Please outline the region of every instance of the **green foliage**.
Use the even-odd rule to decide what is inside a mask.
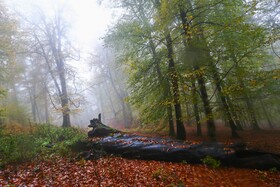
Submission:
[[[29,115],[28,114],[26,108],[22,107],[24,106],[19,106],[18,104],[14,103],[10,103],[7,105],[5,105],[5,116],[7,123],[12,123],[14,122],[22,124],[28,124]]]
[[[5,108],[2,103],[2,102],[6,95],[6,90],[1,88],[0,89],[0,129],[1,131],[1,126],[3,123],[6,116],[5,115]]]
[[[201,160],[203,163],[204,164],[215,169],[220,167],[221,163],[219,160],[217,160],[214,158],[210,156],[207,156]]]
[[[275,167],[271,168],[268,170],[272,173],[278,173],[279,172],[277,168]]]
[[[171,81],[168,75],[168,59],[165,38],[167,32],[171,35],[174,53],[174,59],[180,87],[180,103],[186,102],[187,97],[191,107],[194,103],[199,106],[202,99],[195,99],[190,92],[192,83],[196,86],[198,77],[203,77],[206,83],[210,104],[213,109],[215,117],[225,116],[225,110],[218,96],[223,95],[229,103],[234,103],[229,107],[232,113],[244,114],[235,117],[244,117],[254,111],[258,112],[261,108],[253,101],[265,97],[265,104],[277,100],[272,108],[279,104],[279,78],[276,74],[280,63],[273,59],[268,47],[272,41],[276,41],[275,36],[269,27],[256,21],[256,14],[261,13],[262,9],[257,9],[259,1],[252,3],[240,0],[230,1],[211,0],[207,1],[188,1],[184,2],[177,0],[172,1],[164,0],[162,1],[142,1],[138,3],[131,1],[121,1],[118,5],[126,10],[126,15],[113,27],[105,38],[106,44],[115,49],[120,61],[127,69],[130,94],[128,101],[136,108],[142,122],[146,124],[156,124],[163,119],[167,119],[167,107],[175,104],[171,92]],[[249,108],[246,103],[250,98],[254,104]],[[221,90],[217,92],[216,85],[220,84]],[[194,70],[194,65],[200,70]],[[215,67],[215,73],[210,67]],[[275,68],[267,69],[271,65]],[[198,107],[201,112],[203,107]],[[278,111],[274,109],[274,114]]]
[[[86,133],[79,129],[71,127],[72,128],[63,128],[45,124],[46,125],[38,125],[30,127],[27,131],[22,133],[22,130],[19,134],[16,130],[14,134],[8,133],[10,134],[5,133],[5,128],[0,136],[0,165],[7,165],[5,164],[20,162],[29,160],[37,156],[45,156],[47,157],[54,154],[65,155],[71,156],[70,146],[82,139],[86,139]]]
[[[157,180],[165,181],[167,180],[169,176],[167,172],[162,168],[160,168],[152,172],[152,178],[156,179]]]
[[[35,156],[38,149],[38,145],[36,145],[34,137],[32,135],[24,134],[20,134],[18,135],[10,135],[4,136],[0,138],[0,145],[1,143],[0,153],[1,157],[0,158],[0,165],[4,165],[8,163],[20,162],[34,157]]]

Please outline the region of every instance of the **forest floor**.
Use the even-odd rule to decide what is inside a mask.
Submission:
[[[177,186],[226,186],[263,187],[268,186],[275,187],[280,186],[280,172],[276,170],[262,171],[249,169],[231,168],[221,167],[216,169],[203,165],[195,165],[184,163],[174,163],[166,162],[125,159],[120,157],[109,156],[90,161],[80,160],[79,161],[68,158],[59,157],[51,154],[48,158],[43,159],[37,159],[33,161],[17,165],[9,165],[0,171],[0,186],[114,186]],[[230,139],[230,131],[226,128],[217,128],[217,141],[226,143],[233,142],[245,142],[249,148],[253,148],[257,150],[280,154],[280,130],[244,131],[239,133],[242,138],[236,139]],[[200,138],[195,135],[195,129],[191,127],[187,127],[187,141],[207,141],[205,137]],[[203,135],[207,134],[203,130]]]

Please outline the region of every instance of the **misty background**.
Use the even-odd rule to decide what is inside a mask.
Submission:
[[[1,62],[3,66],[1,86],[5,99],[1,101],[5,109],[5,119],[29,123],[50,123],[65,126],[75,125],[81,127],[87,127],[89,120],[101,113],[103,122],[116,128],[122,128],[150,126],[160,129],[173,129],[182,130],[184,125],[200,127],[201,123],[211,129],[215,122],[229,125],[232,129],[279,127],[280,116],[279,99],[279,14],[278,1],[232,1],[218,2],[214,1],[185,3],[174,1],[140,1],[50,0],[6,0],[1,2],[2,33],[8,32],[2,39],[4,56]]]

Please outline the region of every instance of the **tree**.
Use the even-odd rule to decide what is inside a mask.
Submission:
[[[131,109],[130,105],[125,101],[128,96],[128,92],[126,86],[126,82],[127,80],[123,73],[124,69],[122,66],[115,63],[114,52],[109,49],[103,49],[96,50],[97,55],[92,55],[90,60],[93,71],[94,69],[93,78],[95,83],[94,86],[99,93],[101,94],[99,99],[102,106],[101,113],[102,111],[103,116],[110,116],[110,119],[119,120],[118,117],[121,112],[122,122],[125,128],[130,128],[132,125],[133,118]],[[109,106],[111,107],[103,106],[106,101],[109,101]],[[111,112],[107,112],[110,107]],[[106,111],[102,108],[107,108],[107,111]],[[114,102],[117,100],[119,102]]]
[[[118,1],[117,5],[127,10],[121,20],[111,29],[106,38],[107,42],[115,48],[122,62],[128,67],[130,76],[131,92],[130,100],[140,111],[142,117],[157,119],[162,118],[159,114],[169,119],[175,111],[177,129],[177,138],[184,139],[184,135],[178,132],[183,132],[184,112],[185,108],[189,120],[189,106],[192,106],[198,134],[201,134],[200,122],[206,120],[209,137],[214,140],[216,135],[215,119],[224,118],[231,128],[232,136],[237,137],[237,130],[242,129],[241,122],[248,118],[251,126],[255,129],[259,128],[257,113],[262,103],[257,105],[255,99],[261,97],[264,88],[263,84],[267,85],[265,79],[272,81],[271,85],[279,85],[272,77],[268,78],[268,73],[273,72],[265,70],[265,65],[270,57],[267,48],[273,35],[273,41],[277,40],[274,35],[270,33],[267,24],[257,23],[254,16],[265,3],[258,1],[223,1],[219,0],[203,1],[195,1],[191,0],[179,1],[162,0],[138,1],[132,0],[128,1]],[[184,108],[181,104],[187,100],[192,103]],[[158,109],[164,104],[166,110]],[[200,108],[202,108],[204,115],[200,116]],[[174,111],[170,110],[170,105],[174,106]],[[272,94],[272,87],[268,92]],[[170,121],[168,126],[173,127]],[[268,122],[269,116],[265,115]],[[275,95],[269,99],[276,98]],[[258,83],[253,85],[253,81]]]
[[[18,77],[18,73],[20,72],[19,68],[16,63],[16,54],[17,48],[15,43],[18,38],[17,23],[13,17],[9,14],[4,4],[0,1],[0,34],[1,32],[0,39],[0,102],[1,100],[0,107],[0,124],[4,123],[4,118],[7,117],[7,105],[12,106],[14,103],[14,107],[19,107],[17,100],[17,90],[15,86],[17,82],[15,82]],[[9,104],[6,100],[10,98],[13,97]]]
[[[25,19],[33,32],[29,33],[32,40],[32,47],[29,52],[40,56],[44,61],[53,83],[61,107],[59,109],[55,104],[53,99],[51,101],[56,109],[61,111],[62,115],[62,126],[67,127],[71,126],[70,119],[70,111],[71,105],[75,105],[70,99],[68,92],[67,79],[67,74],[71,73],[69,67],[67,67],[66,62],[69,60],[73,60],[73,57],[71,53],[71,49],[73,48],[67,38],[67,26],[63,18],[63,11],[60,7],[54,11],[54,17],[48,18],[43,11],[39,8],[37,13],[40,19],[36,21]]]

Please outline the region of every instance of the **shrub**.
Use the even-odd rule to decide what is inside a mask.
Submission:
[[[7,135],[0,137],[0,146],[1,144],[0,151],[0,166],[10,163],[20,162],[28,160],[36,155],[36,153],[38,149],[38,144],[37,146],[35,142],[33,136],[28,134],[16,134],[11,135]]]
[[[64,156],[67,155],[71,155],[70,146],[78,141],[86,138],[86,133],[80,129],[72,127],[68,128],[63,128],[51,125],[46,124],[42,125],[24,126],[10,125],[6,125],[0,135],[0,165],[5,165],[11,163],[21,162],[29,160],[33,158],[39,154],[42,156],[47,156],[51,154],[59,154]],[[21,131],[17,129],[26,129]]]
[[[202,162],[206,165],[215,169],[219,167],[220,167],[221,163],[219,160],[217,160],[214,158],[210,156],[206,156],[206,157],[202,159]]]

